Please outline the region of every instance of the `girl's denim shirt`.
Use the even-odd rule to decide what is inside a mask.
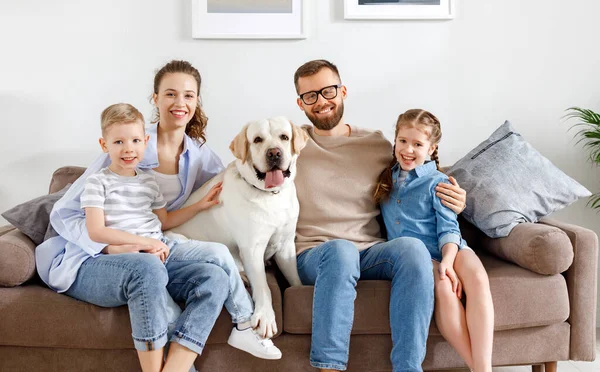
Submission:
[[[387,232],[387,236],[389,240],[399,237],[413,237],[422,240],[434,259],[441,261],[441,249],[447,243],[456,243],[461,248],[465,247],[466,243],[461,236],[456,213],[442,204],[440,199],[436,195],[435,187],[441,182],[449,183],[448,177],[437,170],[435,162],[430,161],[410,171],[403,182],[399,183],[400,167],[398,163],[392,168],[392,188],[389,199],[381,203],[381,210]]]

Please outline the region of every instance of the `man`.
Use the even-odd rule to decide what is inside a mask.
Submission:
[[[377,218],[380,212],[372,196],[379,176],[392,159],[392,146],[379,131],[366,130],[346,124],[343,117],[347,88],[342,84],[337,67],[326,60],[313,60],[299,67],[294,76],[298,105],[315,127],[305,126],[310,138],[297,163],[297,176],[295,180],[300,206],[296,235],[297,263],[302,284],[315,285],[313,304],[313,326],[310,365],[323,371],[345,370],[347,365],[350,337],[354,313],[355,287],[358,280],[388,280],[392,282],[390,302],[390,321],[393,345],[391,359],[394,371],[420,371],[426,350],[426,342],[434,302],[432,265],[429,253],[421,241],[410,238],[400,238],[387,242],[382,238]],[[456,212],[464,210],[465,193],[453,180],[453,185],[438,185],[441,201]]]

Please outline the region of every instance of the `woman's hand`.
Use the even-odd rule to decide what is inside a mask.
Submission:
[[[219,196],[222,189],[222,182],[219,182],[212,187],[209,191],[201,200],[196,203],[198,211],[202,211],[212,207],[219,203]]]
[[[462,297],[462,284],[452,266],[442,261],[438,267],[440,278],[442,280],[450,279],[453,293],[455,293],[459,299]]]
[[[454,177],[450,176],[449,178],[450,184],[444,182],[440,182],[436,187],[436,194],[440,199],[442,204],[449,208],[457,214],[460,214],[466,207],[466,191],[460,187]]]

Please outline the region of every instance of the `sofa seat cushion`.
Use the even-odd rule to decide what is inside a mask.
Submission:
[[[488,255],[479,254],[488,273],[495,311],[495,330],[504,330],[549,325],[565,321],[569,315],[569,302],[565,278],[559,274],[548,276],[535,273]],[[390,334],[389,313],[390,281],[359,281],[357,288],[357,297],[355,303],[355,315],[352,334]],[[284,295],[284,331],[295,334],[311,334],[311,326],[313,286],[299,286],[287,288]],[[433,320],[429,333],[439,335],[438,330]]]
[[[133,349],[129,316],[127,307],[103,308],[77,300],[36,284],[32,284],[11,288],[0,288],[0,345],[32,347],[81,348],[90,349]],[[207,343],[226,343],[232,328],[231,317],[224,309],[216,322]]]

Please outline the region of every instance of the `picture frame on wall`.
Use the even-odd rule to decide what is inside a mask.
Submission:
[[[306,39],[306,20],[303,0],[192,0],[192,37],[202,39]]]
[[[411,20],[423,19],[424,20],[441,20],[454,18],[455,14],[455,0],[344,0],[344,19],[388,19]]]

